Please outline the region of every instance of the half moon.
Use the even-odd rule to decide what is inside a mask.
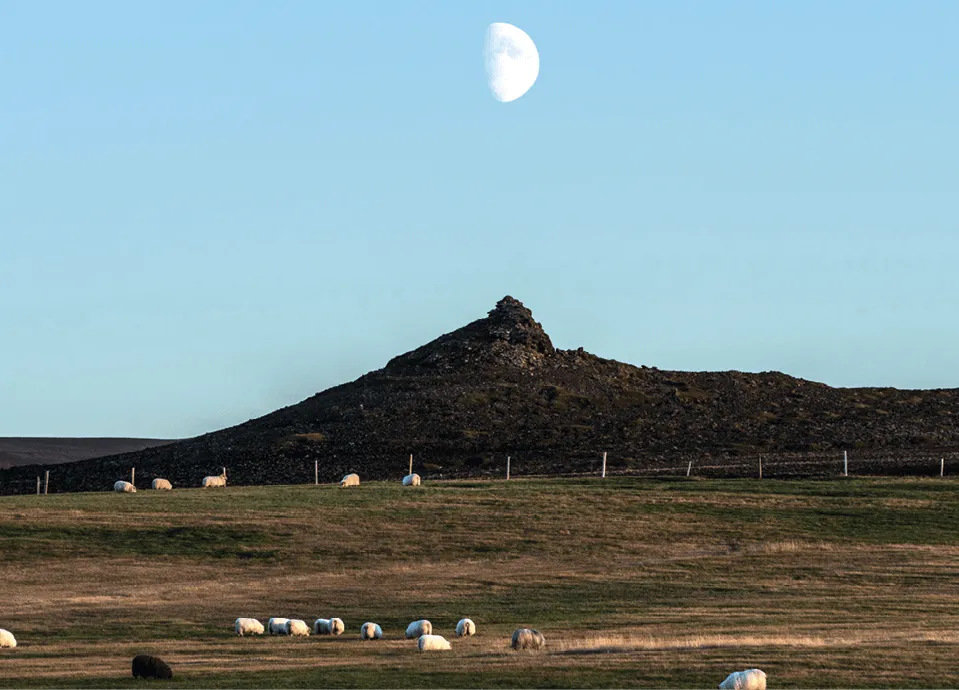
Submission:
[[[508,23],[491,23],[487,30],[484,54],[489,87],[494,98],[501,102],[509,102],[518,99],[530,89],[537,79],[539,70],[539,54],[533,41],[524,31]]]

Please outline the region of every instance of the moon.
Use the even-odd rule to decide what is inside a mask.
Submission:
[[[529,35],[514,25],[496,22],[489,25],[486,35],[484,54],[489,87],[494,98],[501,102],[511,102],[523,96],[535,83],[539,72],[539,55],[536,47]]]

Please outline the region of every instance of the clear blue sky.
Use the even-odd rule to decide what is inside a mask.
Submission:
[[[104,435],[182,437],[242,422],[384,365],[389,358],[484,315],[506,293],[526,302],[558,345],[632,363],[682,370],[776,370],[838,386],[959,387],[959,3],[950,0],[882,1],[459,2],[95,1],[0,0],[0,435]],[[499,20],[520,26],[535,40],[542,60],[538,82],[512,104],[495,102],[486,87],[482,51],[486,25]]]

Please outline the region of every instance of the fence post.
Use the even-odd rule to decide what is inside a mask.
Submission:
[[[511,460],[510,456],[507,457],[506,474],[506,480],[508,481],[510,478],[510,460]]]
[[[689,461],[686,476],[689,477],[691,472],[692,461]]]
[[[50,474],[49,470],[46,470],[45,473],[44,494],[45,495],[49,494],[48,493],[49,479],[49,474]]]
[[[848,476],[848,456],[847,451],[843,450],[844,465],[843,474],[844,476]]]
[[[606,477],[606,467],[607,453],[603,452],[601,477],[604,478]]]
[[[760,481],[763,477],[762,468],[762,457],[760,454],[759,459],[759,477]]]
[[[944,476],[944,458],[941,458],[940,474],[940,478]]]
[[[408,474],[412,476],[413,470],[413,456],[414,455],[410,454],[409,459],[409,470]]]
[[[315,477],[314,484],[318,486],[318,460],[315,460]]]
[[[134,467],[132,468],[131,469],[131,485],[132,483],[135,487],[135,467]]]
[[[40,480],[40,476],[37,476],[36,489],[36,490],[38,497],[40,494],[40,484],[41,484]]]

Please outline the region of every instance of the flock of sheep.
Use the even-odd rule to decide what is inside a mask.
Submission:
[[[302,619],[270,618],[265,627],[258,619],[241,617],[235,620],[234,627],[236,634],[240,636],[263,634],[299,636],[320,635],[341,635],[345,630],[345,624],[341,618],[319,618],[315,620],[312,628]],[[416,638],[418,649],[424,651],[451,650],[451,643],[442,636],[433,634],[432,622],[422,619],[410,623],[405,632],[406,639]],[[382,626],[372,622],[366,622],[360,626],[360,639],[365,640],[377,640],[383,637]],[[470,618],[463,618],[457,624],[455,630],[457,637],[468,637],[476,634],[476,625]],[[545,643],[541,634],[526,630],[535,633],[539,639],[539,647],[517,646],[518,635],[522,630],[514,632],[513,649],[542,647]]]
[[[222,473],[218,475],[207,476],[202,479],[201,486],[205,488],[212,487],[223,487],[227,485],[226,468],[223,468]],[[114,491],[121,493],[137,493],[136,487],[133,483],[121,480],[114,483]],[[153,490],[172,490],[172,484],[169,480],[162,478],[154,478],[151,485]]]
[[[225,467],[220,475],[213,475],[204,477],[201,482],[201,487],[207,488],[212,487],[225,487],[227,482]],[[121,480],[114,483],[114,491],[122,493],[137,493],[136,486],[130,482]],[[402,478],[402,486],[421,486],[422,480],[418,473],[411,473]],[[169,480],[161,478],[154,478],[151,485],[153,490],[172,490],[172,484]],[[358,486],[360,482],[359,475],[352,473],[343,477],[339,484],[342,487]]]
[[[238,636],[263,634],[268,630],[271,635],[310,636],[311,628],[302,619],[270,618],[265,627],[258,619],[241,617],[235,620],[234,629]],[[405,632],[406,639],[417,638],[417,646],[420,651],[451,650],[451,643],[442,636],[433,634],[433,628],[430,620],[422,619],[410,623]],[[721,690],[766,690],[766,674],[757,668],[732,673],[717,687]],[[157,657],[139,654],[132,662],[133,677],[172,679],[173,673],[169,666]],[[514,650],[541,649],[545,646],[545,637],[535,629],[521,628],[514,631],[510,645]],[[343,619],[335,618],[316,618],[312,627],[313,635],[342,635],[345,629]],[[366,622],[360,628],[360,639],[365,640],[382,639],[382,626],[372,622]],[[463,618],[457,624],[455,630],[457,637],[468,637],[476,634],[476,625],[470,618]],[[14,648],[18,645],[14,635],[7,630],[0,628],[0,648]]]
[[[341,635],[345,630],[345,624],[341,618],[319,618],[314,621],[312,629],[302,619],[270,618],[265,627],[258,619],[241,617],[235,620],[234,629],[238,636],[263,634],[268,631],[272,635],[307,636],[312,635]],[[405,631],[405,639],[417,639],[417,646],[420,651],[434,651],[451,650],[451,643],[442,636],[433,634],[433,625],[427,618],[410,622]],[[732,673],[717,687],[721,690],[766,690],[766,674],[759,669],[748,669]],[[545,648],[545,637],[535,629],[519,628],[512,633],[511,646],[513,650],[534,650]],[[381,625],[371,622],[365,622],[360,627],[360,639],[365,640],[377,640],[383,637]],[[455,632],[457,637],[469,637],[476,634],[476,625],[470,618],[463,618],[456,625]]]

